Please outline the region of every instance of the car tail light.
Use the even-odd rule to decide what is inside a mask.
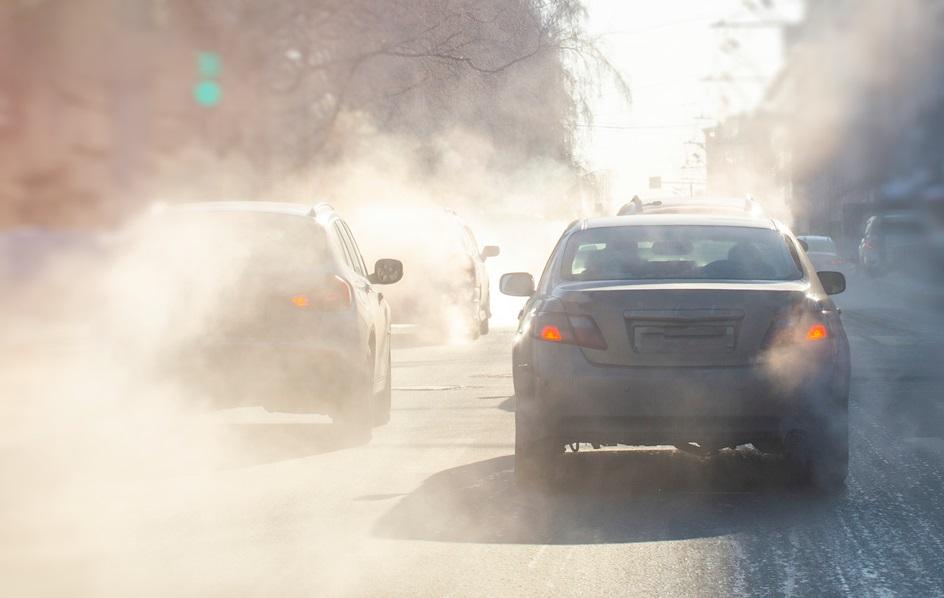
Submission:
[[[292,296],[290,300],[295,307],[302,309],[309,307],[310,303],[310,299],[308,295],[302,294],[299,294]]]
[[[601,332],[592,317],[586,315],[568,316],[568,318],[574,332],[576,344],[588,348],[603,350],[608,348],[607,344]]]
[[[315,293],[293,295],[290,299],[291,303],[298,309],[306,309],[313,308],[320,311],[342,311],[350,308],[353,303],[352,289],[349,283],[341,277],[335,275],[327,278],[321,287]]]
[[[609,347],[593,318],[585,315],[569,315],[558,312],[550,312],[537,315],[531,325],[531,334],[534,338],[549,342],[570,344],[592,349],[605,350]]]
[[[561,330],[556,326],[551,324],[547,324],[542,327],[539,335],[539,339],[551,342],[563,342],[563,336]]]
[[[805,336],[805,340],[810,341],[817,341],[824,340],[829,338],[829,331],[825,324],[817,322],[810,325]]]
[[[771,348],[779,346],[803,344],[803,343],[823,341],[832,338],[828,325],[820,319],[821,310],[794,308],[788,313],[782,315],[775,319],[769,330],[764,343],[765,348]]]

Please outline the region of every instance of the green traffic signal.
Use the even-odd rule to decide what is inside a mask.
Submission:
[[[214,52],[198,52],[197,57],[197,68],[200,80],[193,89],[193,95],[196,102],[202,107],[214,107],[222,101],[222,87],[217,80],[222,72],[222,61],[220,55]]]
[[[220,103],[222,96],[222,87],[215,81],[209,80],[205,80],[198,83],[194,88],[193,92],[194,98],[199,105],[206,107],[213,107]]]

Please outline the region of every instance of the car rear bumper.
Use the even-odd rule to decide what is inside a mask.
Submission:
[[[258,405],[273,411],[333,413],[355,385],[367,379],[365,351],[358,352],[352,347],[324,345],[307,341],[229,340],[202,344],[179,353],[161,363],[164,372],[215,408]]]
[[[566,436],[589,442],[634,442],[640,444],[655,444],[716,439],[775,437],[795,428],[805,429],[842,408],[834,397],[835,366],[831,363],[822,364],[800,376],[788,379],[773,373],[764,365],[737,367],[635,367],[601,366],[590,363],[579,349],[572,346],[534,343],[533,390],[530,397],[521,397],[518,409],[540,419]]]

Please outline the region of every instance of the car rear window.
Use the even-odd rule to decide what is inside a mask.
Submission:
[[[134,242],[143,243],[152,251],[164,252],[171,259],[186,260],[188,255],[203,256],[223,264],[238,262],[245,265],[257,264],[264,268],[295,269],[310,268],[312,264],[323,261],[326,256],[326,240],[323,230],[314,222],[306,218],[288,214],[242,211],[207,211],[171,210],[144,224],[144,231],[136,231]]]
[[[813,252],[832,253],[836,253],[836,246],[831,238],[821,237],[802,237],[800,238],[808,244],[808,251]]]
[[[883,231],[888,235],[918,235],[922,233],[922,225],[919,221],[907,219],[892,219],[890,218],[883,221],[882,226]]]
[[[781,233],[770,229],[722,226],[663,226],[630,226],[597,228],[580,231],[571,236],[564,251],[562,278],[569,281],[673,279],[746,280],[796,280],[802,278],[802,271]]]

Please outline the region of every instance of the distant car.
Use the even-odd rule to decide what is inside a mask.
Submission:
[[[130,230],[122,280],[125,300],[116,305],[117,316],[140,330],[137,346],[151,352],[160,372],[208,393],[212,404],[225,407],[258,404],[270,410],[299,413],[325,413],[359,435],[389,420],[391,407],[390,308],[375,286],[396,283],[403,275],[400,261],[382,258],[369,271],[349,227],[331,207],[263,202],[219,202],[181,205],[159,211]]]
[[[63,261],[92,260],[99,258],[103,252],[103,241],[101,236],[90,232],[23,227],[0,232],[0,279],[13,287],[20,284],[27,284],[33,279],[46,273],[50,267],[55,267]]]
[[[491,245],[480,247],[470,227],[454,212],[446,210],[420,210],[407,215],[411,226],[389,231],[385,236],[385,245],[410,256],[412,267],[400,286],[388,293],[391,303],[395,308],[395,319],[398,324],[411,324],[439,333],[459,332],[474,338],[489,332],[489,322],[492,314],[489,278],[485,261],[500,254],[499,247]]]
[[[500,289],[508,295],[529,297],[521,315],[511,358],[516,399],[516,477],[525,484],[549,480],[566,445],[668,445],[708,451],[750,443],[762,451],[784,454],[798,476],[834,486],[846,478],[848,455],[849,348],[838,311],[828,295],[844,291],[845,277],[837,272],[817,272],[788,228],[772,219],[748,216],[643,214],[630,217],[599,218],[575,222],[563,233],[536,288],[530,273],[504,274]]]
[[[893,269],[910,268],[928,257],[928,235],[927,226],[917,214],[901,211],[875,215],[868,219],[858,251],[860,264],[869,276],[879,276]]]
[[[846,262],[839,254],[836,244],[831,237],[827,236],[806,235],[802,235],[797,237],[803,246],[812,263],[817,271],[828,270],[842,272],[845,276],[846,272]]]
[[[4,289],[0,301],[5,310],[15,310],[22,316],[24,309],[33,315],[60,316],[94,306],[100,299],[95,294],[95,288],[107,257],[107,246],[104,235],[96,232],[25,227],[0,232],[0,284]],[[83,284],[75,285],[76,273],[81,273]]]

